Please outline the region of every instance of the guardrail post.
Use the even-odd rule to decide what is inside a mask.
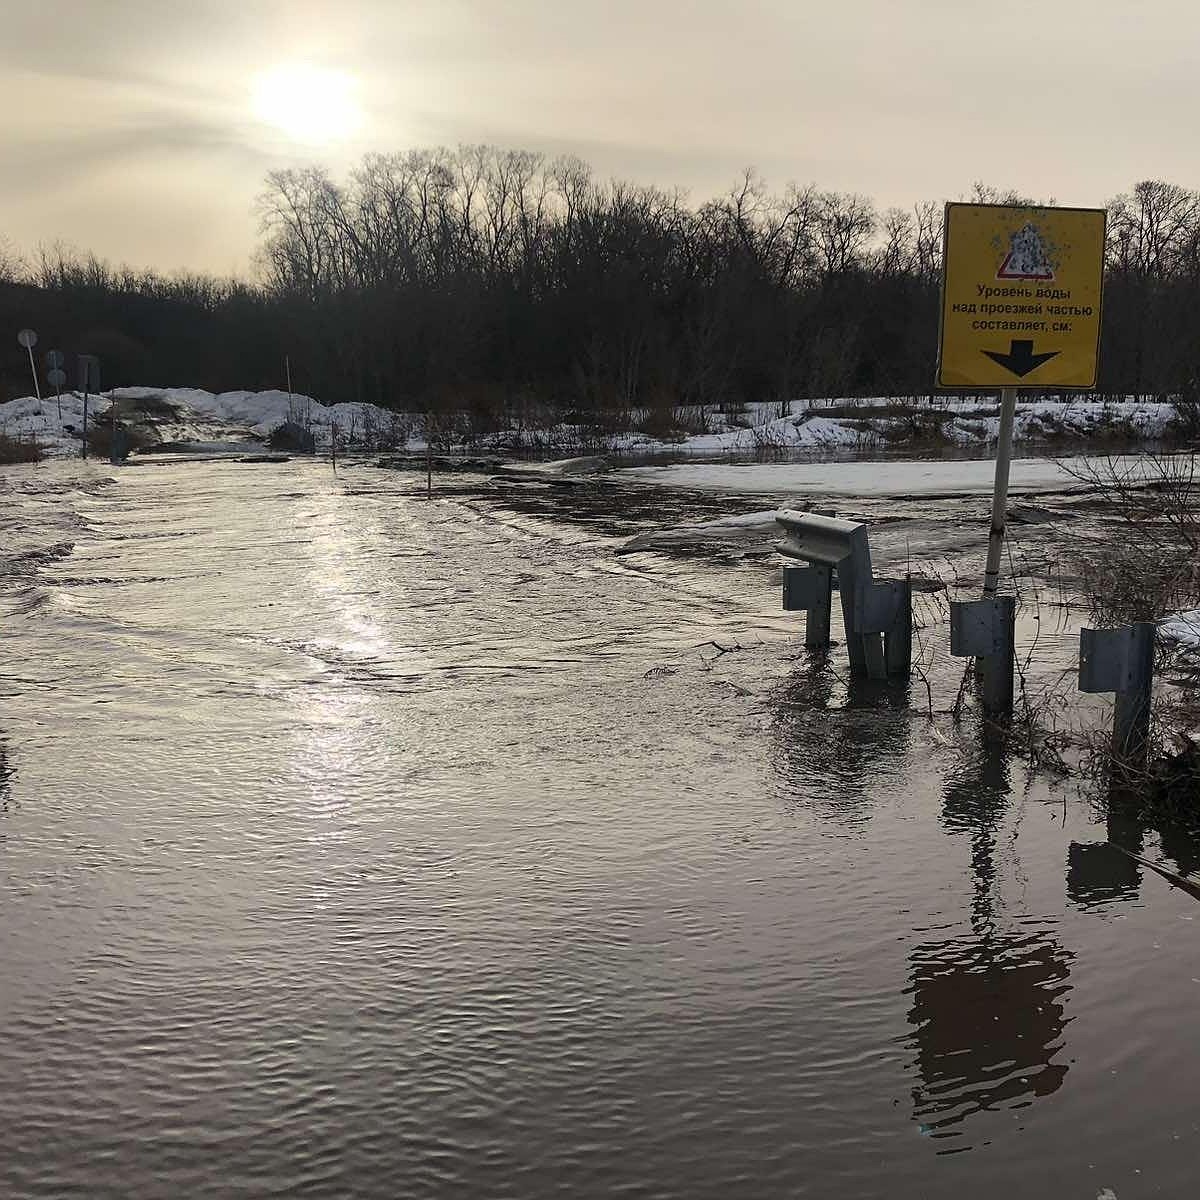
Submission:
[[[857,609],[861,606],[861,601],[856,593],[857,582],[854,572],[849,566],[850,560],[846,558],[838,567],[838,579],[847,649],[851,674],[866,675],[872,679],[886,679],[886,665],[881,636],[878,632],[863,632]]]
[[[783,574],[783,611],[806,611],[806,628],[805,645],[809,648],[828,648],[831,643],[830,635],[833,573],[831,565],[817,563],[803,568],[785,566]]]
[[[912,585],[911,576],[895,585],[899,592],[899,600],[895,617],[891,629],[886,632],[884,637],[886,662],[888,674],[906,676],[911,675],[912,645]]]
[[[1115,630],[1080,629],[1079,689],[1086,693],[1115,692],[1112,755],[1117,762],[1128,766],[1144,763],[1149,743],[1156,625],[1151,622],[1140,622]]]
[[[883,636],[879,633],[867,633],[860,635],[867,678],[878,681],[887,680],[888,673],[885,648],[883,642]]]
[[[1012,713],[1014,693],[1016,598],[1007,596],[973,601],[951,602],[951,654],[956,657],[975,657],[981,664],[981,695],[983,711],[989,715],[1002,715]]]
[[[869,606],[873,584],[869,548],[865,527],[856,527],[849,540],[847,554],[836,565],[851,674],[863,674],[874,680],[886,680],[887,672],[882,637],[870,620]]]
[[[1012,713],[1014,702],[1015,649],[1015,630],[1016,598],[1009,596],[995,598],[993,602],[998,606],[997,619],[997,639],[993,654],[985,658],[981,689],[984,710],[993,715]]]
[[[1156,627],[1154,623],[1139,622],[1132,625],[1127,664],[1129,681],[1126,687],[1116,692],[1114,710],[1114,753],[1123,758],[1144,759],[1148,748],[1150,729]]]

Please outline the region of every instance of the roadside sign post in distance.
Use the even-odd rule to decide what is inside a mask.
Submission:
[[[61,392],[67,380],[66,374],[63,369],[65,358],[62,352],[56,349],[50,349],[44,356],[44,363],[46,370],[46,379],[48,384],[55,389],[60,427],[62,423]]]
[[[34,329],[25,328],[18,331],[17,338],[18,344],[27,350],[35,389],[35,395],[40,404],[42,398],[36,365],[33,354],[33,349],[37,344],[38,336]]]

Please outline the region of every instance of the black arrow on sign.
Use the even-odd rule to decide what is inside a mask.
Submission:
[[[984,354],[1016,376],[1023,377],[1027,375],[1040,365],[1061,353],[1056,351],[1033,354],[1033,340],[1017,340],[1013,339],[1008,354],[984,350]]]

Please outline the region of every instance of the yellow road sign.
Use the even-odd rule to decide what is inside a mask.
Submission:
[[[937,385],[946,388],[997,388],[1014,386],[1087,389],[1095,387],[1099,343],[1106,213],[1102,210],[949,203],[946,207],[940,340]]]

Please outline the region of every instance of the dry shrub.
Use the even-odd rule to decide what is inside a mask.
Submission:
[[[111,457],[113,442],[113,423],[103,418],[95,423],[89,422],[87,435],[89,453],[99,457]],[[156,445],[156,438],[134,426],[128,426],[118,422],[116,427],[118,444],[123,458],[134,452]]]
[[[302,454],[315,454],[316,448],[315,436],[308,428],[291,421],[285,421],[271,429],[267,438],[267,445],[271,450]]]
[[[1071,530],[1068,543],[1079,567],[1083,591],[1095,625],[1111,629],[1139,621],[1159,622],[1168,615],[1200,609],[1200,479],[1193,454],[1146,454],[1121,461],[1113,458],[1093,459],[1067,466],[1069,473],[1088,485],[1101,502],[1105,520],[1098,534]],[[1194,739],[1200,727],[1200,681],[1194,657],[1160,641],[1156,654],[1156,683],[1149,752],[1146,764],[1132,766],[1112,760],[1109,731],[1098,731],[1089,747],[1092,773],[1111,781],[1113,803],[1142,819],[1171,823],[1200,823],[1200,757]]]
[[[681,440],[690,435],[707,433],[708,427],[703,409],[665,404],[657,404],[636,414],[631,423],[633,430],[661,440]]]
[[[1104,626],[1119,626],[1135,621],[1155,621],[1168,614],[1200,607],[1200,483],[1194,455],[1145,454],[1123,462],[1110,457],[1063,465],[1069,474],[1084,483],[1098,496],[1108,514],[1108,526],[1099,537],[1072,532],[1070,540],[1093,617]]]
[[[0,464],[36,463],[44,458],[43,448],[32,438],[13,438],[0,432]]]

